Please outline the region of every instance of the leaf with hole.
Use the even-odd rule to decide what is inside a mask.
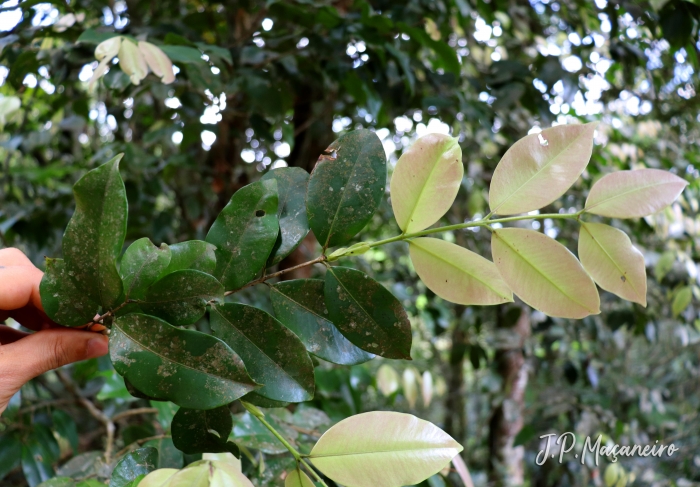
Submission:
[[[117,372],[141,391],[149,396],[171,401],[180,406],[195,409],[209,409],[228,404],[256,388],[257,384],[250,378],[240,357],[219,339],[199,332],[176,328],[155,317],[137,314],[133,314],[115,319],[110,340],[110,357]]]
[[[224,286],[226,290],[236,290],[254,279],[264,267],[278,236],[279,226],[277,215],[278,205],[277,183],[275,178],[250,184],[237,191],[226,206],[217,217],[204,240],[216,246],[216,267],[214,275]]]
[[[462,446],[435,425],[408,414],[392,412],[370,412],[356,415],[341,421],[326,431],[313,448],[309,456],[314,466],[335,482],[356,487],[396,487],[417,484],[438,472],[450,463],[451,459],[462,451]]]
[[[585,212],[613,218],[633,218],[646,216],[655,213],[669,205],[679,196],[688,184],[685,180],[669,172],[655,169],[642,169],[638,170],[619,171],[605,175],[592,186],[586,201]]]
[[[426,286],[437,295],[450,302],[467,305],[486,305],[501,304],[513,301],[512,292],[501,276],[494,263],[473,252],[449,242],[434,238],[418,238],[410,241],[409,249],[412,263],[418,275]]]
[[[95,316],[99,308],[99,303],[95,301],[88,295],[78,288],[67,268],[63,259],[56,259],[46,258],[46,271],[42,278],[40,285],[40,292],[43,308],[48,317],[57,323],[66,326],[75,327],[82,326],[90,322]]]
[[[371,219],[384,193],[386,181],[386,155],[379,137],[371,130],[363,129],[350,132],[342,136],[332,143],[320,157],[309,179],[306,201],[309,224],[319,242],[325,248],[344,244],[354,237]]]
[[[399,158],[393,173],[390,186],[392,206],[396,220],[402,231],[409,233],[419,231],[429,227],[441,218],[452,205],[460,187],[464,171],[462,160],[462,152],[457,139],[443,134],[429,134],[421,137]]]
[[[578,250],[579,258],[584,268],[601,288],[613,293],[624,299],[646,306],[646,292],[647,286],[644,256],[635,248],[627,235],[622,231],[607,225],[596,223],[582,223],[579,237]]]
[[[269,314],[255,307],[234,303],[229,303],[211,307],[210,324],[213,333],[231,347],[243,360],[252,378],[264,386],[254,392],[259,395],[276,401],[301,402],[313,399],[315,389],[313,364],[303,344],[294,333]]]
[[[330,319],[347,339],[362,349],[387,358],[402,359],[409,359],[412,340],[411,327],[406,312],[399,301],[385,288],[379,283],[358,270],[342,267],[330,267],[326,273],[324,289],[325,299]]]
[[[176,271],[189,269],[196,270],[212,275],[216,267],[215,246],[204,241],[196,240],[192,240],[170,245],[171,257],[168,265],[161,273],[159,277],[161,278]]]
[[[576,258],[567,248],[544,234],[531,230],[512,228],[493,230],[491,244],[494,261],[504,280],[524,302],[550,316],[576,319],[599,313],[600,300],[595,284]]]
[[[207,304],[211,301],[223,301],[224,295],[224,290],[222,286],[213,276],[197,270],[188,269],[172,272],[150,286],[146,292],[144,299],[138,302],[144,312],[161,318],[176,326],[181,326],[193,324],[205,314]]]
[[[116,465],[112,473],[110,481],[110,487],[125,487],[131,484],[133,480],[142,475],[146,475],[155,470],[158,466],[158,452],[155,448],[149,447],[144,447],[133,451],[125,455]]]
[[[229,436],[233,427],[233,420],[227,405],[208,410],[199,410],[180,408],[172,420],[172,437],[174,445],[181,451],[187,454],[208,453],[218,453],[229,452],[240,458],[240,452],[235,443],[228,441]]]
[[[559,198],[579,177],[588,163],[592,153],[594,134],[598,122],[585,124],[560,125],[546,129],[538,134],[531,134],[519,140],[508,149],[494,171],[489,191],[489,204],[492,212],[501,215],[509,215],[523,213],[542,208]]]
[[[142,238],[132,243],[126,251],[122,258],[119,271],[123,283],[125,298],[130,299],[140,299],[144,297],[147,288],[157,280],[170,261],[171,257],[171,249],[165,244],[157,247],[147,238]]]
[[[76,202],[76,209],[65,231],[62,244],[63,254],[66,266],[78,288],[107,310],[118,304],[118,300],[122,294],[122,281],[116,266],[116,259],[120,255],[125,238],[128,208],[125,188],[119,172],[119,162],[123,155],[118,155],[110,161],[87,173],[74,186],[73,191]]]
[[[309,352],[327,361],[342,365],[353,365],[362,363],[372,359],[374,355],[358,348],[345,338],[330,320],[324,299],[324,281],[319,279],[300,279],[280,282],[271,287],[271,300],[276,315],[281,322],[298,336]]]
[[[278,168],[268,172],[260,179],[264,180],[275,179],[277,183],[279,201],[277,213],[280,231],[269,258],[268,264],[273,265],[279,262],[296,249],[309,232],[306,205],[306,197],[309,175],[304,169],[297,167],[287,167],[285,168]]]

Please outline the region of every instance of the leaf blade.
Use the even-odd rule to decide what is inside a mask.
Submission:
[[[531,134],[519,140],[506,152],[494,171],[489,192],[489,206],[493,213],[503,215],[523,213],[541,208],[559,198],[578,178],[585,168],[591,156],[594,132],[597,126],[597,121],[582,125],[561,125],[543,130],[540,134]]]
[[[43,307],[48,317],[60,325],[75,327],[84,325],[94,318],[99,308],[99,304],[78,288],[70,275],[63,259],[54,259],[46,258],[46,271],[40,283],[40,293]]]
[[[512,292],[508,286],[503,280],[495,264],[473,252],[446,241],[434,238],[418,238],[412,240],[409,246],[410,256],[417,273],[426,286],[439,296],[453,303],[468,305],[476,304],[483,305],[500,304],[513,301]]]
[[[304,472],[297,468],[288,474],[285,480],[284,487],[315,487],[315,486],[311,479]]]
[[[186,408],[209,409],[227,404],[253,390],[257,385],[249,376],[241,359],[225,343],[214,337],[190,330],[178,329],[159,319],[148,315],[131,314],[115,319],[110,340],[110,357],[117,372],[148,396],[170,401]]]
[[[319,440],[310,453],[310,460],[321,472],[336,482],[357,487],[395,487],[417,484],[441,470],[456,455],[463,449],[454,439],[432,424],[408,414],[389,412],[371,412],[352,416],[331,427]]]
[[[119,271],[123,284],[126,299],[132,298],[137,299],[142,298],[147,288],[156,281],[161,273],[169,264],[171,257],[171,250],[166,244],[162,244],[161,247],[156,247],[149,239],[144,237],[132,243],[126,251],[122,259]]]
[[[208,410],[199,410],[180,408],[173,418],[172,425],[172,440],[176,448],[186,454],[209,453],[221,453],[228,452],[240,459],[240,453],[238,447],[232,442],[227,441],[233,427],[233,420],[229,409],[226,405]]]
[[[119,487],[126,487],[131,485],[132,481],[141,475],[146,475],[155,470],[158,466],[158,451],[152,447],[145,447],[133,451],[124,456],[117,464],[112,473],[110,481],[110,486]]]
[[[573,254],[561,244],[543,234],[530,230],[515,228],[493,230],[491,244],[494,261],[504,280],[523,301],[534,308],[554,317],[579,318],[599,313],[599,296],[594,283]]]
[[[396,220],[401,230],[408,233],[422,230],[432,225],[444,215],[454,202],[461,184],[464,171],[462,160],[462,152],[457,139],[443,134],[429,134],[421,137],[399,158],[393,173],[390,186],[392,206]]]
[[[672,203],[680,194],[689,183],[685,180],[669,172],[655,169],[638,169],[640,170],[619,171],[605,175],[592,186],[586,201],[585,212],[613,218],[634,218],[646,216],[655,213]]]
[[[628,236],[622,231],[607,225],[596,223],[582,223],[579,238],[578,253],[582,265],[600,287],[624,299],[641,304],[646,307],[646,291],[647,287],[644,257],[632,244]]]
[[[171,257],[169,264],[160,274],[159,278],[176,271],[189,269],[201,271],[208,274],[213,274],[216,267],[215,246],[207,242],[199,240],[192,240],[170,245]]]

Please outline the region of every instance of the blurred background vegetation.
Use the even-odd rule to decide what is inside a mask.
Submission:
[[[157,244],[201,238],[234,192],[272,168],[289,165],[312,169],[319,154],[344,130],[372,127],[382,139],[391,167],[404,148],[423,133],[444,132],[460,138],[466,172],[457,202],[444,220],[455,224],[484,214],[491,173],[505,150],[522,135],[557,124],[600,120],[592,161],[571,192],[542,211],[555,212],[581,208],[590,184],[606,172],[643,167],[666,168],[691,182],[671,209],[641,220],[615,221],[645,254],[649,284],[647,309],[602,292],[601,314],[578,321],[548,318],[519,304],[496,307],[464,307],[441,301],[416,280],[404,243],[393,244],[343,262],[370,272],[404,302],[414,327],[413,362],[378,359],[350,369],[318,362],[316,400],[273,414],[303,450],[329,423],[363,411],[382,409],[410,412],[440,425],[465,446],[463,456],[475,485],[600,486],[607,463],[581,465],[580,461],[534,463],[544,434],[570,431],[621,444],[673,443],[681,449],[672,458],[621,458],[626,477],[637,485],[682,486],[700,485],[700,394],[700,289],[698,285],[698,218],[700,117],[697,94],[699,1],[672,0],[372,0],[164,1],[106,0],[10,0],[0,5],[0,246],[19,246],[41,268],[44,256],[60,257],[60,238],[74,208],[71,187],[80,176],[120,151],[130,208],[127,243],[147,235]],[[110,467],[101,463],[107,428],[116,428],[115,451],[121,453],[148,441],[166,443],[171,406],[132,398],[106,359],[89,361],[35,379],[22,390],[0,421],[0,484],[10,486],[36,485],[56,474],[101,480]],[[177,73],[175,84],[165,85],[152,75],[137,86],[115,65],[91,94],[86,85],[97,65],[92,51],[104,32],[116,32],[170,47]],[[236,441],[249,449],[243,464],[258,486],[281,486],[289,456],[236,409]],[[523,223],[556,238],[576,252],[576,225],[547,220]],[[386,199],[362,238],[377,239],[399,233]],[[489,256],[489,235],[477,228],[446,235],[448,239]],[[318,254],[311,238],[280,266],[288,267]],[[454,471],[426,480],[429,487],[464,485]],[[266,308],[267,293],[257,287],[240,298]],[[173,467],[193,460],[167,448]],[[294,277],[306,277],[321,271],[307,268]],[[8,97],[22,101],[14,112]]]

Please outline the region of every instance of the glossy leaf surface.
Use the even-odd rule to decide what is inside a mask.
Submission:
[[[494,261],[504,280],[522,300],[534,308],[554,317],[579,318],[599,313],[599,296],[594,283],[573,254],[565,247],[542,233],[530,230],[513,228],[493,230],[491,244]]]
[[[587,198],[585,208],[586,212],[614,218],[633,218],[646,216],[655,213],[669,205],[677,198],[687,185],[687,181],[669,172],[655,169],[641,169],[639,170],[619,171],[605,175],[593,185]]]
[[[345,338],[329,319],[329,314],[324,301],[324,281],[317,279],[301,279],[281,282],[271,287],[271,301],[277,317],[284,325],[295,333],[304,344],[308,352],[330,362],[343,365],[353,365],[365,362],[372,359],[374,355],[358,348]]]
[[[130,299],[142,299],[147,288],[155,282],[170,262],[171,256],[170,248],[165,244],[157,247],[147,238],[142,238],[132,243],[123,255],[119,271],[123,282],[125,298]]]
[[[183,407],[203,409],[211,409],[231,402],[254,389],[256,385],[248,375],[241,359],[226,344],[214,337],[194,331],[178,329],[155,317],[137,314],[116,318],[110,339],[110,356],[116,370],[138,389],[149,396],[171,401]]]
[[[278,203],[277,182],[273,179],[251,183],[237,191],[226,206],[217,217],[204,240],[216,246],[216,267],[214,275],[224,286],[226,290],[235,290],[253,280],[264,267],[278,236],[279,226],[277,217]]]
[[[188,454],[207,453],[218,453],[229,452],[240,458],[240,453],[237,446],[232,442],[227,441],[233,426],[232,416],[227,405],[208,410],[199,410],[180,408],[172,420],[172,436],[174,445],[181,451]]]
[[[168,274],[148,288],[145,297],[139,304],[145,312],[163,319],[176,326],[193,324],[204,315],[207,303],[213,300],[223,300],[224,290],[221,284],[212,276],[200,271],[188,269]]]
[[[40,285],[40,292],[43,308],[49,318],[62,325],[74,327],[84,325],[92,320],[98,311],[99,304],[80,289],[70,275],[63,260],[46,258],[46,270]]]
[[[106,310],[115,306],[122,292],[122,281],[117,269],[116,260],[122,250],[126,232],[127,214],[127,202],[124,184],[119,173],[120,155],[84,175],[74,186],[73,191],[76,202],[76,209],[65,231],[62,244],[64,260],[78,288],[87,294],[92,300],[97,302]]]
[[[110,481],[110,487],[125,487],[131,484],[132,481],[141,475],[146,475],[155,470],[158,466],[158,452],[155,448],[149,447],[145,447],[133,451],[125,455],[117,464],[112,473]]]
[[[159,468],[182,468],[184,464],[183,452],[176,448],[171,437],[166,437],[148,441],[142,445],[145,447],[152,447],[157,449],[158,453],[158,459],[157,464]],[[171,425],[168,422],[168,427]]]
[[[306,197],[309,175],[304,169],[297,167],[287,167],[285,168],[278,168],[268,172],[260,179],[265,180],[273,179],[277,180],[278,198],[278,208],[277,213],[280,231],[269,258],[268,264],[273,265],[279,262],[295,250],[309,232],[309,227],[306,206]]]
[[[410,323],[407,315],[400,302],[385,288],[379,283],[358,270],[342,267],[330,267],[326,273],[324,289],[326,305],[328,309],[330,319],[347,339],[362,349],[387,358],[409,359],[412,340]]]
[[[309,224],[319,242],[324,248],[345,244],[362,229],[372,217],[384,193],[386,181],[386,156],[381,141],[375,133],[366,129],[351,131],[332,143],[320,157],[310,177],[306,200]]]
[[[443,134],[428,134],[419,138],[400,157],[395,167],[391,181],[391,202],[396,220],[401,230],[409,233],[422,230],[430,226],[440,219],[452,205],[460,187],[464,171],[462,160],[462,152],[457,139]]]
[[[254,392],[259,395],[276,401],[301,402],[312,399],[315,391],[313,365],[303,344],[294,333],[269,314],[255,307],[234,303],[228,303],[220,306],[212,306],[210,315],[211,321],[211,328],[214,334],[228,344],[243,360],[249,373],[255,381],[264,386]]]
[[[314,466],[335,482],[356,487],[396,487],[417,484],[444,468],[464,448],[452,438],[433,424],[408,414],[389,412],[371,412],[353,416],[342,421],[329,429],[319,440],[310,453],[310,458]]]
[[[600,287],[619,296],[624,299],[646,306],[646,291],[647,287],[644,257],[632,244],[628,236],[622,231],[607,225],[596,223],[582,223],[579,235],[578,252],[581,263],[586,270]]]
[[[538,134],[530,134],[513,144],[504,155],[495,170],[491,182],[489,193],[489,203],[491,212],[502,215],[524,213],[544,207],[560,197],[579,177],[588,163],[592,152],[593,140],[597,122],[581,125],[560,125],[546,129]]]
[[[513,301],[511,290],[503,280],[497,268],[494,263],[469,250],[446,241],[434,238],[418,238],[410,241],[410,256],[417,274],[429,289],[442,298],[453,303],[468,305],[472,304],[485,305],[500,304]]]
[[[171,251],[171,258],[168,265],[158,277],[161,277],[179,270],[184,270],[189,269],[201,271],[212,275],[216,267],[215,246],[207,242],[198,240],[192,240],[174,244],[169,246]]]

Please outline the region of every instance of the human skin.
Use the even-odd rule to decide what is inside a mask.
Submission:
[[[10,399],[26,382],[50,370],[75,362],[105,355],[108,351],[108,340],[106,336],[95,332],[71,329],[59,326],[48,318],[42,308],[39,287],[43,274],[20,250],[13,248],[0,249],[0,415],[5,410]],[[11,317],[33,333],[25,333],[1,324]]]

